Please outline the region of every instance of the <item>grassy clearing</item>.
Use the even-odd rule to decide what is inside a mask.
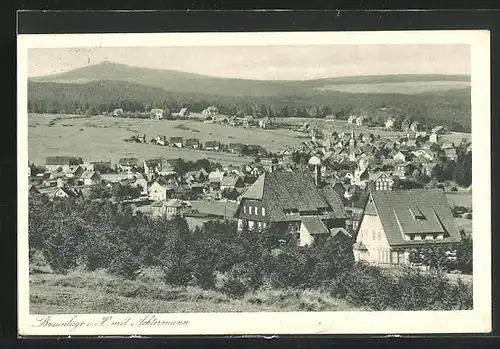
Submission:
[[[459,230],[463,229],[466,232],[472,233],[473,222],[474,221],[470,219],[458,218],[454,218],[454,221],[456,226]]]
[[[472,207],[472,192],[470,191],[459,191],[455,192],[446,192],[446,197],[448,202],[451,207],[456,206],[468,207]]]
[[[415,94],[426,92],[445,91],[455,89],[461,89],[470,87],[470,82],[466,81],[448,81],[423,81],[401,82],[372,83],[366,84],[367,83],[355,84],[332,84],[317,88],[318,90],[325,91],[335,91],[351,93],[382,93]]]
[[[333,298],[327,293],[314,290],[262,290],[245,295],[243,299],[232,299],[220,292],[211,290],[206,290],[196,287],[174,287],[163,284],[157,272],[151,270],[142,274],[140,278],[134,281],[124,280],[110,275],[102,271],[91,272],[74,271],[66,275],[58,275],[50,273],[40,273],[30,275],[30,313],[35,314],[64,313],[172,313],[195,312],[250,312],[265,311],[269,312],[288,311],[338,311],[363,310],[352,306],[344,301]]]

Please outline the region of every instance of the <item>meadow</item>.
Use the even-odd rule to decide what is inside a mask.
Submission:
[[[174,158],[181,158],[194,161],[203,158],[224,164],[240,164],[252,162],[252,158],[229,153],[157,146],[157,145],[127,142],[123,140],[134,135],[146,135],[147,140],[162,134],[167,137],[178,136],[185,138],[197,138],[201,141],[216,140],[225,144],[237,142],[260,145],[272,152],[281,151],[287,145],[292,146],[299,145],[307,135],[301,135],[288,129],[267,129],[234,127],[229,125],[209,124],[194,120],[167,120],[114,118],[109,116],[96,116],[90,117],[56,114],[28,114],[28,132],[29,160],[40,165],[44,164],[47,156],[65,155],[82,157],[86,161],[110,160],[114,162],[123,157],[134,157],[145,159],[157,157]],[[300,124],[306,122],[330,132],[350,132],[353,127],[343,120],[328,121],[315,119],[297,118],[277,119],[281,122]],[[355,126],[355,132],[371,133],[394,140],[404,133],[388,131],[381,128],[369,128],[365,126]],[[464,137],[470,139],[470,134],[452,134],[442,137],[457,143]]]
[[[441,81],[422,81],[400,82],[372,83],[368,84],[364,83],[356,84],[358,83],[348,84],[333,84],[320,87],[317,90],[326,91],[334,91],[350,93],[382,93],[415,94],[427,92],[446,91],[456,89],[470,88],[470,82],[466,81]]]
[[[259,290],[247,294],[242,298],[236,299],[216,290],[205,290],[199,287],[191,286],[182,287],[165,285],[161,280],[161,276],[154,270],[147,270],[136,280],[125,280],[102,271],[87,272],[76,270],[64,275],[53,274],[49,268],[33,268],[30,277],[30,314],[93,313],[181,313],[204,312],[256,312],[317,311],[340,311],[363,310],[343,300],[333,298],[329,293],[316,290]]]

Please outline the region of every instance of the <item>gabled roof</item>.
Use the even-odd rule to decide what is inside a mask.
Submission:
[[[230,176],[226,176],[221,179],[221,186],[235,186],[237,183],[241,178],[242,177],[229,175]]]
[[[94,171],[84,171],[80,177],[82,179],[90,179],[94,178],[94,177],[99,175],[98,172]]]
[[[439,190],[427,190],[417,189],[415,190],[375,191],[370,194],[376,212],[379,217],[388,241],[390,245],[401,245],[413,243],[416,240],[410,241],[404,239],[404,234],[425,233],[432,233],[447,232],[450,237],[445,240],[459,240],[459,233],[454,223],[452,213],[443,191]],[[426,219],[414,219],[415,215],[422,215]]]
[[[302,222],[307,230],[310,234],[328,234],[330,233],[325,225],[320,218],[316,216],[311,216],[313,217],[308,217],[302,218]]]
[[[265,172],[246,190],[241,199],[266,200],[270,214],[275,219],[285,219],[283,210],[314,211],[318,210],[327,212],[330,218],[345,218],[345,212],[340,198],[331,186],[326,186],[321,189],[316,187],[313,177],[306,173],[275,172],[271,173]]]

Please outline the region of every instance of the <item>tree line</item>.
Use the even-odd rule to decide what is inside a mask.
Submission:
[[[256,117],[294,117],[323,118],[330,114],[344,121],[352,114],[363,114],[372,117],[373,122],[380,125],[390,116],[418,121],[429,127],[440,125],[457,132],[470,132],[470,99],[460,93],[423,94],[415,95],[385,94],[315,93],[301,95],[258,97],[260,96],[229,96],[189,93],[179,93],[127,82],[107,81],[82,84],[69,84],[28,82],[28,113],[52,113],[98,115],[118,109],[130,112],[147,112],[153,108],[161,108],[170,112],[177,112],[184,106],[194,112],[199,112],[213,105],[217,106],[222,115],[252,115]]]
[[[354,261],[352,250],[352,239],[331,239],[305,248],[290,244],[284,231],[269,229],[258,231],[246,228],[239,232],[234,222],[218,220],[206,222],[203,226],[191,229],[183,218],[153,218],[133,211],[131,206],[104,201],[79,198],[51,201],[44,196],[34,194],[29,201],[29,235],[30,259],[40,252],[55,273],[65,273],[77,267],[89,270],[105,269],[112,274],[131,279],[136,278],[142,269],[150,267],[160,268],[165,284],[181,286],[195,285],[207,289],[219,290],[235,298],[241,297],[248,292],[264,288],[279,289],[315,289],[326,290],[336,297],[345,299],[355,305],[375,310],[392,309],[410,310],[435,309],[472,309],[472,286],[459,280],[452,281],[439,271],[426,273],[414,268],[407,268],[399,273]]]

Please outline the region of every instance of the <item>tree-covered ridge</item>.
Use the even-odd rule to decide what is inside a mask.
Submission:
[[[364,114],[379,122],[385,121],[388,116],[404,116],[430,126],[441,125],[453,131],[470,131],[471,115],[470,88],[411,95],[380,93],[348,93],[332,91],[327,92],[307,90],[284,94],[263,96],[241,95],[226,95],[216,94],[210,89],[206,89],[205,93],[178,92],[178,90],[169,91],[161,88],[123,81],[102,80],[83,83],[55,83],[30,81],[28,85],[28,111],[32,113],[67,113],[95,115],[119,109],[127,111],[143,111],[148,107],[164,108],[174,112],[185,106],[194,112],[200,112],[212,105],[216,105],[222,115],[252,115],[258,117],[323,117],[333,115],[340,119],[347,119],[350,114]]]

